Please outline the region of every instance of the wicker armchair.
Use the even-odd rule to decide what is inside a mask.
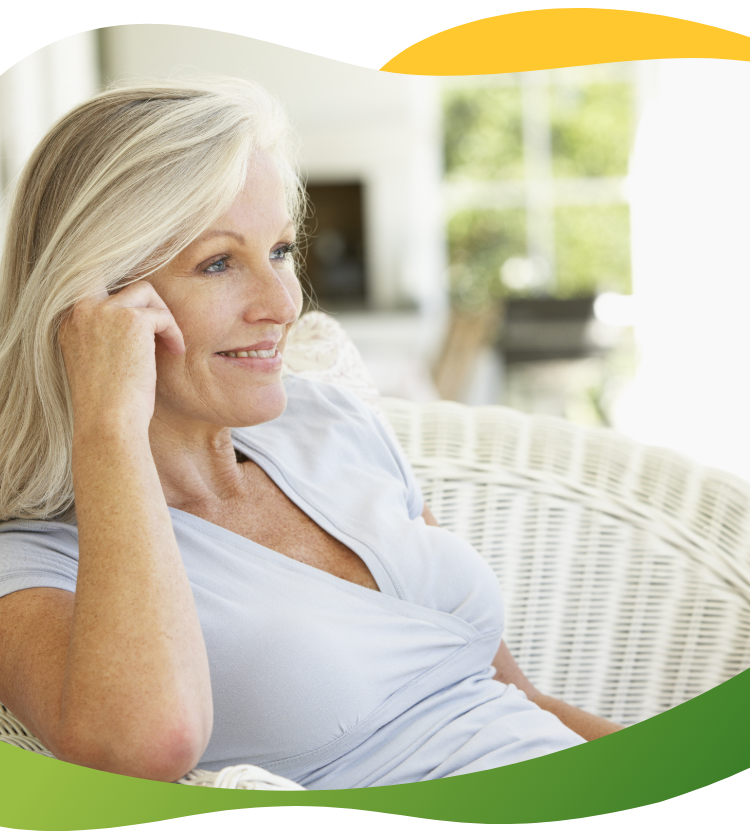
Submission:
[[[503,407],[468,407],[448,402],[418,404],[396,399],[380,399],[355,350],[336,323],[322,314],[307,314],[285,356],[289,368],[300,373],[348,386],[380,412],[405,450],[423,488],[426,501],[441,524],[468,539],[490,563],[503,587],[507,613],[506,640],[522,668],[539,689],[593,712],[628,724],[643,720],[706,691],[750,666],[750,485],[723,472],[707,469],[669,450],[645,447],[609,430],[583,429],[561,419],[526,415]],[[255,767],[231,767],[217,774],[194,770],[181,783],[242,788],[302,789]],[[40,753],[47,751],[0,705],[0,739]]]

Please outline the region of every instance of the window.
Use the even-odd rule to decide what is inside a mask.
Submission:
[[[493,76],[446,79],[443,96],[444,112],[445,203],[447,214],[451,294],[457,307],[474,308],[498,297],[548,295],[558,298],[574,298],[609,291],[629,294],[631,285],[628,207],[624,188],[636,117],[635,66],[627,63]]]
[[[610,412],[623,384],[632,374],[634,359],[632,333],[594,321],[594,297],[604,292],[631,294],[630,223],[626,189],[628,165],[637,119],[637,64],[623,63],[513,74],[445,79],[443,90],[444,146],[444,200],[455,335],[464,319],[471,324],[463,329],[473,336],[473,367],[493,369],[483,393],[471,392],[478,402],[499,402],[528,411],[556,414],[587,424],[610,423]],[[453,398],[472,376],[469,362],[455,376]],[[484,340],[496,341],[499,355],[475,336],[485,320],[490,324]],[[499,337],[492,322],[502,322]],[[502,317],[488,315],[493,309],[502,312]]]

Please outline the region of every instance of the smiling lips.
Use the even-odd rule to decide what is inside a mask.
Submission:
[[[278,354],[277,345],[280,340],[276,339],[258,343],[252,346],[225,351],[216,352],[218,355],[233,358],[258,358],[265,359],[274,358]]]
[[[221,356],[225,356],[233,358],[245,358],[249,357],[266,358],[270,358],[275,357],[277,353],[277,349],[275,347],[267,350],[241,350],[237,351],[217,352]]]

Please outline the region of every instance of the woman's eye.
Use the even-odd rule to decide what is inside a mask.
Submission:
[[[291,256],[297,251],[297,247],[296,242],[279,246],[272,251],[271,256],[272,260],[291,260]]]
[[[228,257],[222,257],[209,265],[209,266],[205,268],[204,272],[209,273],[222,273],[226,271],[228,262]]]

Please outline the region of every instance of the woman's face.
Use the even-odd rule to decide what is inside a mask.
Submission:
[[[281,381],[281,364],[288,333],[303,304],[301,290],[293,267],[295,231],[288,214],[282,181],[274,161],[261,153],[252,159],[244,188],[227,213],[150,280],[182,330],[186,351],[181,357],[170,354],[158,339],[156,343],[157,380],[155,418],[177,427],[197,421],[225,427],[254,425],[277,418],[285,409],[286,397]]]

